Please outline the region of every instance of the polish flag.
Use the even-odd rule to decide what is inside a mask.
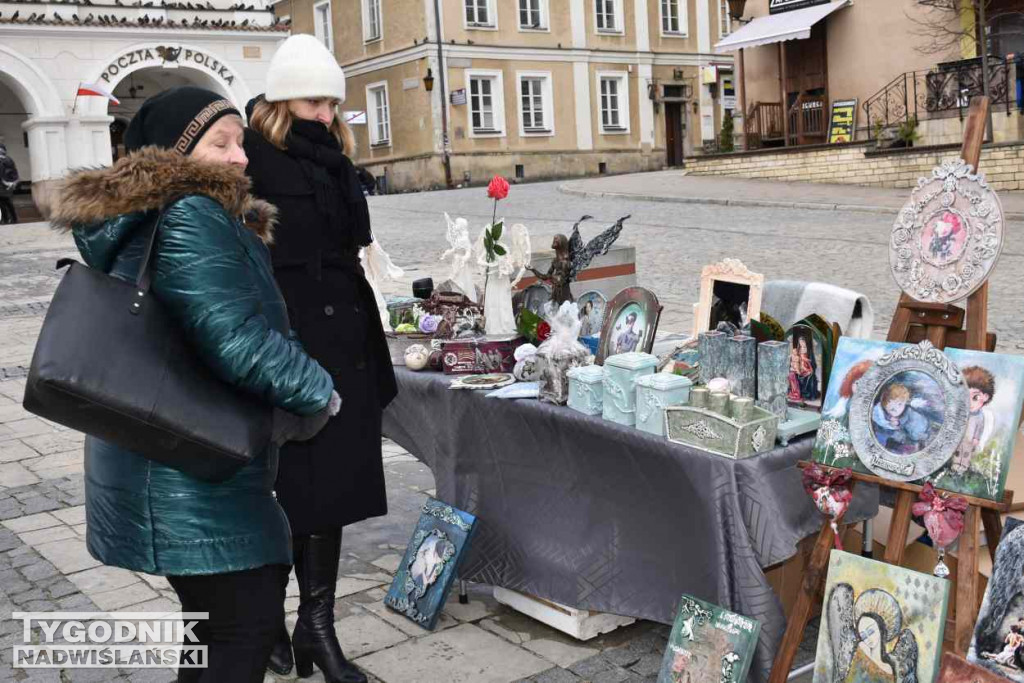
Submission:
[[[120,105],[120,101],[110,92],[104,88],[95,84],[84,83],[79,86],[77,93],[77,96],[93,96],[104,97],[116,105]]]

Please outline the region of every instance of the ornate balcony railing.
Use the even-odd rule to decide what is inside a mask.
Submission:
[[[900,75],[862,104],[870,136],[874,138],[876,126],[879,122],[886,128],[906,122],[913,118],[919,120],[950,112],[956,112],[963,119],[972,97],[984,94],[982,65],[979,58],[943,64],[931,70],[908,72]],[[993,104],[1004,104],[1009,116],[1011,97],[1015,97],[1015,84],[1011,83],[1012,61],[989,57],[989,95]]]

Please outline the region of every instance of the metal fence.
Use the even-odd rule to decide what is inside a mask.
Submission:
[[[949,112],[956,112],[963,119],[972,97],[984,94],[982,65],[979,58],[944,64],[930,70],[903,73],[862,104],[870,136],[874,137],[877,123],[887,128],[914,119],[918,120]],[[1011,99],[1016,99],[1016,83],[1011,81],[1012,61],[989,57],[989,95],[993,104],[1004,104],[1009,115]]]

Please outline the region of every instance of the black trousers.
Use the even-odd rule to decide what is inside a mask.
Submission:
[[[198,624],[194,630],[200,645],[207,645],[208,669],[181,668],[178,672],[178,683],[262,683],[267,663],[284,620],[284,603],[289,567],[284,565],[268,565],[258,568],[236,572],[208,575],[167,577],[179,597],[182,612],[209,612],[209,619]]]

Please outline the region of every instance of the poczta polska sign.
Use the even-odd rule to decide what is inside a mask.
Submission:
[[[155,61],[158,65],[175,64],[185,64],[203,67],[220,78],[229,85],[233,84],[234,74],[223,64],[216,59],[201,51],[187,48],[167,46],[159,46],[154,48],[144,48],[136,50],[121,56],[107,66],[100,77],[106,83],[111,83],[111,79],[116,77],[120,72],[134,65],[145,64]]]

